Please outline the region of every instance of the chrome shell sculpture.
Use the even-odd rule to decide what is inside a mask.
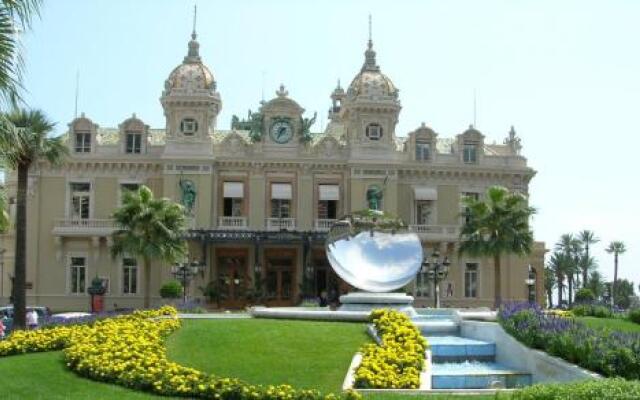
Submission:
[[[334,224],[329,232],[326,243],[326,251],[328,259],[335,272],[345,281],[356,288],[370,292],[388,292],[403,287],[414,279],[421,265],[423,257],[423,250],[419,237],[414,233],[408,232],[405,225],[401,221],[374,210],[367,210],[345,216]]]

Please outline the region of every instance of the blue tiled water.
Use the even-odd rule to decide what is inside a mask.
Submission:
[[[428,341],[430,345],[432,356],[432,364],[431,368],[432,378],[431,385],[433,389],[473,389],[496,388],[512,388],[531,385],[531,376],[528,372],[515,371],[495,362],[496,343],[477,340],[460,336],[458,323],[454,320],[451,314],[437,310],[432,311],[439,311],[432,315],[422,314],[418,317],[412,319]]]

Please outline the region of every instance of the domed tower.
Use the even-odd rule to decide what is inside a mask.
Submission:
[[[200,57],[194,18],[194,28],[188,46],[188,52],[182,63],[173,70],[165,82],[165,87],[160,99],[166,119],[166,137],[165,156],[211,156],[213,152],[211,135],[216,127],[216,121],[222,105],[220,95],[216,90],[216,83],[210,70],[202,61]]]
[[[378,150],[392,150],[395,145],[395,128],[401,107],[398,95],[398,90],[387,76],[382,73],[376,61],[376,53],[373,48],[370,30],[368,43],[364,63],[359,73],[355,76],[347,90],[341,109],[341,118],[347,126],[347,135],[353,151],[357,149]]]

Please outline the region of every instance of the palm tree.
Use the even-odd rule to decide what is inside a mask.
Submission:
[[[556,249],[564,254],[566,265],[565,269],[568,285],[568,302],[571,306],[573,299],[573,289],[575,280],[575,275],[579,273],[579,258],[582,251],[582,242],[572,234],[562,234],[560,240],[556,244]]]
[[[20,97],[19,92],[21,88],[20,82],[24,63],[19,51],[20,47],[17,35],[19,31],[30,27],[33,15],[38,15],[40,7],[41,0],[0,0],[0,98],[6,103],[15,104]]]
[[[530,217],[535,213],[535,209],[529,206],[526,197],[521,194],[509,192],[505,187],[493,186],[486,191],[486,201],[468,197],[463,200],[466,207],[465,216],[465,222],[461,230],[459,254],[468,254],[472,256],[492,257],[494,264],[494,283],[495,307],[499,308],[501,304],[501,256],[510,254],[525,255],[530,254],[533,243],[533,233],[529,224]]]
[[[556,251],[551,256],[548,262],[547,267],[551,272],[556,279],[556,283],[558,299],[558,307],[562,307],[563,302],[564,282],[567,268],[567,261],[566,257],[563,253]]]
[[[6,194],[4,191],[0,191],[0,233],[5,233],[10,226],[10,217],[7,211],[6,212],[7,207]]]
[[[555,274],[553,269],[546,265],[544,272],[544,285],[547,297],[547,308],[553,308],[552,298],[552,294],[553,290],[556,286]]]
[[[15,312],[14,325],[22,329],[25,325],[26,287],[26,237],[27,217],[26,213],[28,174],[31,165],[41,160],[45,160],[52,164],[58,164],[62,162],[68,153],[68,149],[59,136],[51,139],[48,135],[55,125],[47,119],[43,112],[35,110],[16,109],[0,118],[0,158],[5,166],[17,171],[17,187],[15,256],[14,269],[13,296]]]
[[[611,293],[611,302],[612,306],[615,306],[615,294],[617,282],[618,270],[618,259],[620,254],[625,254],[626,250],[625,244],[621,241],[612,241],[606,249],[607,252],[611,254],[612,252],[614,255],[614,278]]]
[[[578,233],[579,239],[582,243],[585,259],[588,260],[590,259],[590,255],[589,251],[592,244],[599,243],[600,239],[596,237],[594,232],[589,230],[584,230]],[[582,271],[582,280],[583,278],[582,286],[586,287],[588,279],[588,270],[581,265]]]
[[[597,300],[601,299],[605,291],[606,284],[600,272],[596,270],[591,272],[589,277],[588,284],[587,288],[591,290],[595,296]]]
[[[113,245],[110,251],[113,257],[125,255],[142,258],[144,269],[144,308],[150,308],[150,287],[151,265],[152,260],[173,263],[183,259],[186,254],[186,246],[183,236],[185,228],[185,216],[183,207],[165,198],[155,199],[150,189],[143,185],[136,191],[124,192],[122,206],[114,212],[113,217],[120,228],[113,235]]]

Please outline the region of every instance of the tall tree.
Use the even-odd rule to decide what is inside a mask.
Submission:
[[[596,237],[594,232],[590,230],[583,230],[577,235],[582,244],[584,250],[584,254],[585,260],[590,260],[590,248],[593,244],[597,243],[601,240]],[[588,264],[581,264],[582,280],[582,287],[586,287],[588,279]]]
[[[7,211],[7,201],[6,194],[3,189],[0,193],[0,233],[5,233],[10,226],[10,217]]]
[[[36,110],[16,109],[0,118],[0,158],[5,165],[17,172],[17,196],[15,229],[16,228],[13,295],[15,313],[14,322],[15,326],[21,328],[25,327],[26,297],[26,237],[27,217],[26,213],[28,174],[31,165],[40,161],[45,160],[52,164],[60,164],[69,152],[60,137],[49,138],[48,134],[52,131],[54,124],[47,119],[43,112]]]
[[[564,254],[565,258],[565,270],[568,286],[568,302],[570,306],[573,301],[573,291],[574,283],[576,280],[575,276],[579,273],[579,268],[578,264],[582,250],[582,242],[571,233],[561,235],[560,239],[556,244],[556,249]]]
[[[556,284],[558,301],[557,303],[558,307],[562,307],[563,303],[564,285],[565,278],[567,274],[567,268],[568,264],[567,259],[564,253],[556,251],[551,256],[548,262],[547,267],[552,273],[556,280]]]
[[[111,251],[113,257],[125,255],[142,258],[144,269],[144,308],[150,308],[150,291],[151,261],[156,260],[168,263],[173,263],[183,259],[186,254],[186,246],[183,236],[186,224],[184,210],[182,206],[165,198],[154,198],[153,194],[147,186],[141,186],[138,191],[128,191],[124,193],[122,206],[115,211],[113,215],[116,224],[121,228],[113,233],[113,244]]]
[[[604,294],[606,289],[606,284],[603,277],[599,271],[596,270],[591,272],[588,281],[587,288],[591,290],[595,296],[597,300],[600,300]]]
[[[547,297],[547,308],[553,308],[552,296],[553,290],[556,286],[555,271],[550,267],[546,265],[544,275],[544,282],[545,290]]]
[[[614,254],[614,278],[611,292],[611,302],[614,307],[615,305],[617,284],[619,255],[625,253],[626,249],[625,244],[621,241],[612,241],[606,249],[607,253]]]
[[[502,301],[501,276],[501,256],[510,254],[521,255],[528,255],[533,245],[533,233],[529,224],[531,216],[535,213],[535,209],[529,206],[527,198],[523,194],[509,192],[505,187],[493,186],[486,191],[486,200],[467,197],[462,200],[466,206],[465,217],[465,223],[461,229],[459,253],[473,256],[492,257],[494,265],[494,307],[499,308]]]
[[[30,27],[33,17],[39,14],[41,0],[0,0],[0,97],[3,103],[7,104],[15,105],[20,98],[21,80],[22,71],[24,63],[23,58],[20,53],[20,46],[18,38],[19,32]]]

